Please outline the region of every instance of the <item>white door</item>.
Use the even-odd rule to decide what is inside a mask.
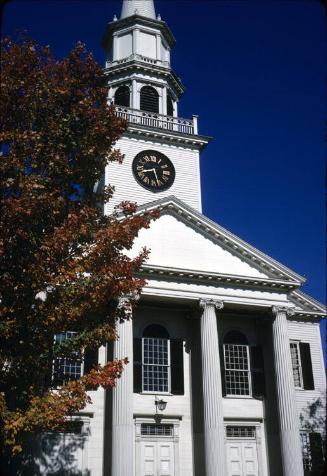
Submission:
[[[234,441],[228,440],[226,444],[227,454],[228,472],[228,476],[258,476],[258,471],[257,448],[256,441],[251,440],[247,441]]]
[[[141,476],[175,476],[174,469],[174,462],[173,443],[168,441],[143,441],[141,444]]]

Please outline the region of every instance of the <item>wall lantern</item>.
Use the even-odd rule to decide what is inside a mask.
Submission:
[[[159,400],[156,396],[155,398],[155,402],[156,412],[154,416],[156,423],[160,423],[161,420],[163,415],[159,414],[158,411],[163,411],[166,409],[167,403],[167,402],[161,399]]]

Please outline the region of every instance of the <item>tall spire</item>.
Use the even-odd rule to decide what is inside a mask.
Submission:
[[[154,4],[153,0],[123,0],[121,15],[121,19],[137,14],[146,17],[153,19],[156,19]]]

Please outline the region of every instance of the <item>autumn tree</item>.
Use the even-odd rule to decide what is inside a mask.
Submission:
[[[123,370],[124,362],[118,361],[95,367],[78,380],[65,382],[53,391],[54,384],[52,367],[57,358],[82,358],[86,349],[96,349],[115,337],[115,320],[126,318],[125,307],[117,305],[121,297],[130,296],[127,305],[133,305],[144,283],[135,275],[147,256],[145,249],[134,259],[127,258],[125,251],[131,248],[140,228],[148,226],[153,216],[135,214],[135,204],[123,203],[109,216],[104,216],[99,205],[111,198],[112,190],[107,188],[94,192],[95,184],[99,182],[108,161],[122,161],[122,156],[112,147],[125,129],[126,123],[115,116],[114,108],[107,104],[107,90],[103,71],[83,45],[78,44],[64,60],[56,61],[48,47],[41,47],[30,39],[17,44],[7,39],[2,42],[1,61],[0,137],[1,149],[1,273],[0,370],[0,444],[14,455],[22,451],[25,434],[62,428],[66,418],[85,407],[90,400],[87,390],[91,386],[111,387]],[[70,339],[54,346],[54,336],[65,331],[77,332]]]

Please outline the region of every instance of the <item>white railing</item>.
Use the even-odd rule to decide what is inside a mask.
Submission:
[[[138,54],[133,54],[123,59],[107,62],[107,67],[123,64],[132,61],[139,61],[153,65],[164,66],[162,67],[169,68],[171,64],[167,61],[165,61],[148,57]]]
[[[116,106],[116,115],[127,120],[129,124],[134,124],[172,131],[187,134],[198,134],[197,120],[197,116],[193,115],[192,119],[186,119],[143,111],[120,106]]]

